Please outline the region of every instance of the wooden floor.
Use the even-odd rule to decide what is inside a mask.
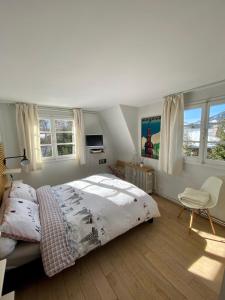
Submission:
[[[76,262],[76,265],[50,279],[41,274],[34,280],[28,280],[29,284],[24,284],[16,290],[16,300],[34,299],[43,300],[57,300],[85,299],[90,300],[101,299],[105,300],[118,299],[193,299],[217,299],[224,269],[225,257],[225,229],[215,224],[216,236],[212,235],[208,220],[198,216],[194,221],[194,231],[189,235],[187,228],[189,216],[185,211],[181,219],[176,219],[180,208],[170,201],[154,196],[160,206],[161,218],[155,219],[153,224],[143,224],[116,239],[103,247],[96,250]],[[33,268],[32,273],[37,271]]]

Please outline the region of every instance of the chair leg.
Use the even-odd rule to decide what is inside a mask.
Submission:
[[[178,218],[180,218],[183,213],[185,209],[185,207],[182,207],[177,217]]]
[[[191,231],[193,222],[194,214],[194,210],[191,210],[190,222],[189,227],[189,234]]]
[[[216,235],[215,230],[212,219],[211,218],[209,211],[209,209],[206,209],[206,210],[209,220],[212,230],[212,231],[215,236],[215,233]]]

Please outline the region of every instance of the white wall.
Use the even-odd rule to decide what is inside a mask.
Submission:
[[[23,172],[15,177],[15,179],[22,178],[27,183],[35,187],[47,184],[53,185],[70,181],[93,174],[108,171],[108,164],[113,162],[113,158],[112,151],[109,139],[103,127],[98,113],[84,113],[85,133],[88,134],[103,134],[104,138],[105,154],[90,154],[88,150],[86,151],[87,157],[87,164],[81,167],[76,160],[66,160],[51,162],[47,162],[43,164],[43,169],[36,171],[27,173]],[[18,144],[16,131],[15,110],[15,106],[11,104],[0,104],[0,130],[5,150],[5,155],[12,156],[19,154]],[[7,165],[10,167],[19,167],[19,163],[14,159],[8,161]],[[102,158],[107,158],[107,165],[99,165],[98,160]]]
[[[16,130],[15,109],[16,108],[12,105],[6,104],[0,104],[0,132],[2,137],[2,141],[4,145],[4,149],[6,154],[11,155],[17,155],[19,150],[18,145]],[[9,162],[9,166],[11,166],[11,162]]]
[[[144,163],[153,167],[157,170],[156,173],[156,192],[172,200],[177,201],[177,195],[183,191],[185,187],[189,186],[195,188],[199,188],[202,184],[208,177],[213,175],[225,177],[225,168],[208,166],[206,165],[195,164],[185,163],[183,173],[179,176],[166,175],[158,171],[158,160],[146,158],[144,158]],[[225,95],[225,85],[223,86],[215,87],[212,89],[207,89],[193,92],[185,95],[185,102],[192,102],[213,97]],[[139,141],[141,137],[141,118],[146,117],[160,115],[162,114],[163,104],[163,100],[162,100],[147,106],[139,108],[138,117],[139,137]],[[222,191],[217,207],[211,210],[211,213],[216,217],[220,219],[225,220],[225,193]],[[141,150],[139,144],[139,152]]]

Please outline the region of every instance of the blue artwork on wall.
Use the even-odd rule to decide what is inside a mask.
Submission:
[[[160,138],[161,117],[162,116],[153,116],[155,117],[151,117],[143,118],[141,121],[141,156],[144,157],[156,159],[159,159]]]

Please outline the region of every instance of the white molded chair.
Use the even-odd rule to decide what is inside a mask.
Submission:
[[[194,214],[194,210],[205,210],[209,220],[213,233],[215,235],[215,231],[211,217],[209,213],[209,208],[215,207],[218,201],[220,192],[223,182],[223,180],[217,177],[212,176],[207,179],[203,184],[200,190],[198,191],[208,192],[209,196],[209,198],[207,202],[203,204],[203,203],[199,201],[199,202],[195,199],[190,198],[184,197],[184,193],[178,195],[179,200],[183,206],[178,216],[178,219],[182,214],[186,207],[187,208],[191,209],[191,213],[189,229],[190,231],[192,228],[192,226]]]

